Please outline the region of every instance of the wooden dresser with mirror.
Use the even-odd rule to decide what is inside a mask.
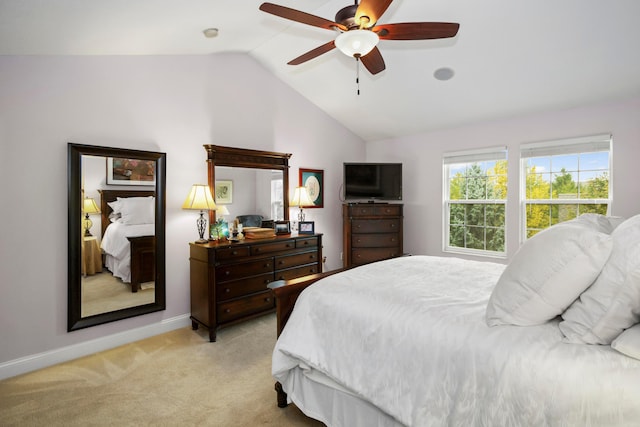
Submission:
[[[321,272],[322,268],[322,234],[306,235],[287,234],[261,239],[247,239],[237,242],[230,242],[226,240],[214,241],[204,244],[190,243],[191,318],[193,330],[202,325],[208,328],[210,341],[215,341],[218,328],[274,311],[275,304],[267,285],[276,280],[291,279]],[[226,205],[231,213],[229,220],[244,214],[261,214],[268,220],[289,220],[288,190],[289,186],[288,163],[291,154],[211,145],[204,145],[207,155],[208,186],[212,189],[216,187],[216,179],[234,181],[233,203]],[[258,202],[251,208],[260,211],[248,211],[240,206],[240,197],[252,192],[256,199],[263,199],[271,192],[270,208],[258,209]],[[234,179],[230,176],[242,176],[256,172],[256,177],[252,179]],[[209,212],[210,224],[216,221],[215,210]],[[277,179],[277,185],[266,183],[269,179]],[[254,183],[251,189],[249,183]]]
[[[322,235],[301,235],[279,236],[263,239],[245,239],[239,242],[211,242],[207,244],[190,243],[191,299],[191,317],[193,330],[202,325],[208,328],[210,341],[215,341],[218,328],[271,312],[275,310],[275,304],[271,292],[267,285],[276,280],[287,280],[321,272],[322,248]]]

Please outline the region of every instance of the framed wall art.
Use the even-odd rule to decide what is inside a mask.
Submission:
[[[106,181],[107,185],[151,186],[155,186],[156,182],[156,162],[153,160],[129,159],[126,158],[106,157],[107,172]]]
[[[231,204],[233,200],[233,182],[230,180],[220,180],[216,181],[215,190],[215,202],[222,204]]]
[[[323,178],[323,170],[311,169],[307,169],[299,168],[299,186],[305,186],[310,197],[314,204],[309,206],[302,206],[305,208],[323,208],[323,189],[324,185]]]

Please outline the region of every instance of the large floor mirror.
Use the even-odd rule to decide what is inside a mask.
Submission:
[[[84,328],[165,309],[165,205],[166,153],[95,146],[68,143],[68,331]]]

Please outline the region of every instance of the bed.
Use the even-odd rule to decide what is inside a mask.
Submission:
[[[279,337],[273,353],[272,374],[277,381],[278,407],[294,402],[304,413],[330,426],[531,426],[640,426],[640,244],[640,215],[621,222],[592,214],[547,229],[526,242],[507,265],[448,257],[410,256],[382,261],[347,270],[325,273],[275,285]]]
[[[153,211],[140,220],[136,219],[141,216],[136,212],[136,218],[133,224],[124,224],[120,222],[113,222],[112,218],[120,213],[114,213],[113,205],[119,198],[132,201],[155,197],[155,191],[117,190],[99,190],[100,194],[101,222],[101,228],[102,236],[101,247],[105,255],[105,265],[114,276],[119,278],[125,283],[130,283],[132,293],[137,292],[143,283],[155,281],[155,225],[154,221],[155,215]],[[152,201],[149,206],[155,206]]]

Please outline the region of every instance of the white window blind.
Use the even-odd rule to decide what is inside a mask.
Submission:
[[[608,134],[568,139],[559,141],[550,141],[521,144],[521,158],[544,157],[556,155],[586,153],[595,152],[610,151],[612,136],[609,134]]]
[[[494,147],[491,148],[476,150],[463,151],[444,153],[443,158],[443,165],[458,164],[471,163],[485,161],[502,160],[506,160],[507,156],[507,147]]]

